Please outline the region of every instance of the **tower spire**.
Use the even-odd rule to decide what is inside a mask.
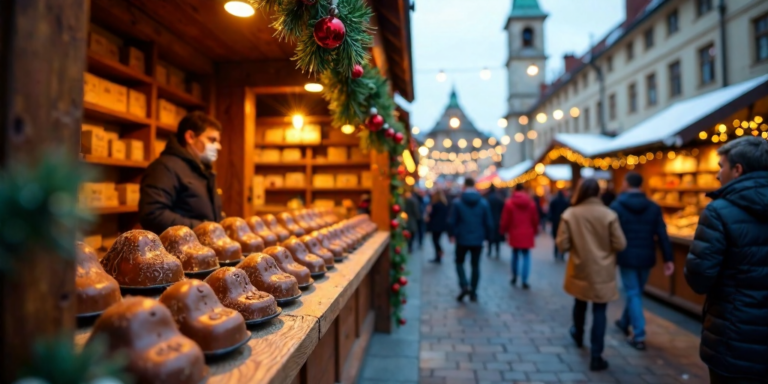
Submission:
[[[450,96],[448,108],[460,108],[459,106],[457,94],[455,84],[452,86],[452,90]]]

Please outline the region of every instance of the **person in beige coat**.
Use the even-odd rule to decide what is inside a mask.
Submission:
[[[569,331],[578,347],[582,347],[586,312],[588,302],[592,303],[593,322],[591,332],[591,355],[590,370],[597,371],[607,369],[609,364],[602,357],[606,327],[606,313],[607,303],[619,298],[616,277],[616,253],[626,248],[626,240],[616,213],[605,206],[599,198],[600,186],[594,178],[583,179],[573,199],[572,206],[563,213],[556,240],[560,252],[570,252],[565,275],[564,290],[576,299],[573,311],[573,325]]]

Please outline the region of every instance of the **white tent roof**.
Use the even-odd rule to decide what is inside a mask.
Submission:
[[[586,156],[592,156],[625,150],[658,143],[664,143],[668,146],[680,144],[677,135],[683,130],[715,111],[725,106],[741,96],[768,81],[768,74],[714,91],[675,103],[614,138],[602,135],[586,134],[557,134],[554,140]]]
[[[512,180],[520,176],[532,168],[534,164],[532,160],[526,160],[511,167],[499,169],[497,172],[499,179],[505,182]]]
[[[568,181],[572,180],[572,169],[570,164],[556,164],[552,165],[547,165],[543,174],[551,180],[559,181],[558,180]]]

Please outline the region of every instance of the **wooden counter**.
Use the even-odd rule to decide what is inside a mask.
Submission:
[[[704,301],[705,296],[696,294],[688,285],[684,276],[685,263],[692,240],[691,238],[669,235],[672,245],[673,255],[673,259],[675,266],[675,271],[672,276],[666,277],[663,272],[663,263],[657,263],[655,267],[651,270],[645,292],[650,295],[696,315],[700,315]]]
[[[374,290],[373,283],[384,279],[389,282],[389,231],[376,233],[344,261],[338,264],[309,289],[303,292],[301,299],[283,308],[283,313],[276,319],[264,325],[250,328],[252,337],[248,344],[223,360],[209,363],[210,375],[206,382],[212,384],[235,383],[303,384],[354,383],[362,365],[363,353],[371,337],[376,319],[373,309],[384,305],[389,306],[389,297],[374,292],[388,292],[388,290]],[[91,329],[83,329],[76,334],[77,344],[85,343]],[[377,324],[376,328],[389,326]]]

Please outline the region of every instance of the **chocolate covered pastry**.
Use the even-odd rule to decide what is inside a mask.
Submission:
[[[184,276],[181,261],[167,252],[156,234],[143,230],[131,230],[120,235],[100,262],[106,272],[113,277],[121,286],[134,287],[147,287],[161,285],[168,285],[182,280]]]
[[[77,315],[101,312],[113,304],[122,300],[121,294],[118,282],[112,277],[106,273],[99,261],[95,250],[91,247],[81,242],[76,242],[76,260],[75,282],[77,310]]]
[[[333,253],[334,258],[339,258],[343,257],[344,253],[344,247],[341,243],[337,242],[333,242],[330,240],[330,236],[327,231],[324,234],[322,229],[319,231],[313,231],[310,235],[316,238],[322,247]]]
[[[109,354],[123,352],[128,358],[127,370],[132,376],[137,384],[195,384],[203,380],[206,370],[203,352],[195,342],[180,333],[175,324],[169,309],[153,299],[142,297],[127,297],[122,301],[109,307],[95,323],[88,342],[99,339],[106,340]]]
[[[322,246],[316,237],[312,235],[306,235],[299,238],[299,239],[310,253],[315,255],[319,257],[324,261],[326,268],[333,267],[334,263],[334,254],[330,251]]]
[[[286,240],[292,235],[289,231],[281,226],[278,222],[277,218],[271,214],[266,215],[262,216],[263,221],[270,231],[275,234],[278,238],[278,243]]]
[[[312,283],[313,281],[311,277],[309,269],[295,262],[290,252],[286,248],[279,246],[266,248],[263,252],[273,258],[281,270],[293,276],[297,281],[300,286],[305,286]]]
[[[244,317],[246,321],[261,319],[274,314],[278,313],[278,307],[274,297],[268,293],[257,290],[251,283],[247,275],[243,270],[232,267],[223,267],[213,273],[204,280],[212,289],[215,294],[224,306],[237,311]]]
[[[263,220],[257,216],[253,216],[246,221],[251,230],[263,240],[266,247],[274,246],[278,244],[278,236],[269,229],[267,227]]]
[[[334,229],[334,225],[330,227],[324,228],[318,231],[321,235],[325,237],[332,245],[340,246],[345,254],[349,252],[352,248],[351,242],[344,239],[339,235],[337,230]]]
[[[212,352],[232,347],[243,341],[248,335],[243,316],[238,312],[223,306],[209,285],[203,281],[190,279],[175,284],[169,288],[160,296],[159,301],[169,309],[181,333],[196,342],[204,352]]]
[[[228,237],[220,224],[213,222],[204,222],[194,228],[194,232],[202,245],[212,248],[216,254],[219,262],[223,262],[236,261],[242,259],[242,250],[240,244]]]
[[[312,274],[320,273],[327,271],[324,260],[318,256],[309,252],[303,243],[297,238],[291,238],[282,243],[283,248],[288,249],[295,261],[309,269]]]
[[[305,235],[305,230],[296,224],[292,216],[287,212],[282,213],[278,214],[277,218],[280,224],[290,232],[294,236],[299,237]]]
[[[252,253],[264,251],[265,245],[261,237],[253,233],[244,219],[236,217],[225,218],[221,223],[221,225],[224,229],[227,236],[231,239],[236,241],[241,245],[242,253],[246,256]]]
[[[168,252],[180,260],[183,268],[185,272],[207,271],[213,269],[218,268],[219,264],[217,256],[213,249],[202,245],[193,231],[189,228],[185,226],[174,226],[167,229],[160,235],[160,239],[163,245]]]
[[[308,219],[304,214],[305,210],[297,210],[292,212],[291,216],[296,224],[306,232],[304,233],[308,233],[314,230],[314,226],[312,222],[308,220]]]
[[[269,293],[277,299],[284,299],[294,297],[300,295],[297,279],[291,275],[280,270],[275,260],[269,255],[262,253],[256,253],[250,255],[242,262],[235,267],[242,270],[247,274],[250,281],[258,290]]]

